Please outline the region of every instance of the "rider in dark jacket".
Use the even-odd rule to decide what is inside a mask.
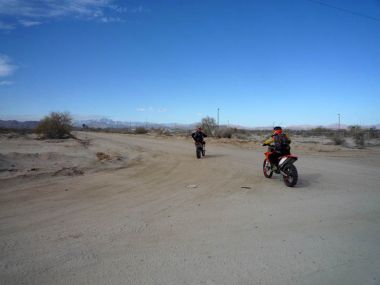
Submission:
[[[264,142],[264,145],[268,145],[273,144],[274,146],[274,150],[272,154],[270,155],[269,159],[272,166],[272,167],[276,169],[278,164],[278,158],[285,155],[289,155],[290,153],[290,148],[289,143],[290,145],[291,141],[288,136],[284,133],[283,132],[281,126],[276,126],[278,127],[274,127],[272,136]]]
[[[208,135],[203,132],[201,127],[198,127],[196,131],[191,134],[191,135],[195,142],[200,142],[204,145],[205,144],[204,137],[208,137],[206,136]]]

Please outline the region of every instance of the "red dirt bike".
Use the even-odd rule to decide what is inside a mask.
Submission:
[[[263,163],[263,173],[266,178],[271,178],[274,173],[283,175],[283,180],[286,186],[291,187],[296,186],[298,179],[298,173],[296,168],[293,163],[298,159],[298,157],[290,154],[279,157],[277,169],[273,169],[273,167],[270,162],[269,157],[275,150],[273,145],[264,144],[263,146],[268,146],[268,150],[265,154],[265,159]]]
[[[196,140],[195,144],[196,152],[196,156],[199,160],[201,157],[201,156],[205,156],[205,144],[201,142],[197,142]]]

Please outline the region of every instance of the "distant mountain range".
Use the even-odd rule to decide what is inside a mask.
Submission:
[[[347,129],[351,126],[350,125],[342,124],[339,126],[338,124],[320,125],[308,125],[304,124],[306,125],[294,125],[284,126],[282,127],[286,129],[297,130],[309,130],[317,128],[335,129],[336,130],[340,128],[341,129]],[[262,130],[270,130],[274,127],[270,126],[265,126],[261,127],[257,127],[249,128],[247,129]],[[373,128],[380,129],[380,124],[376,124],[372,125],[361,125],[362,128]]]
[[[39,122],[40,121],[26,121],[8,120],[0,120],[0,126],[1,128],[16,129],[32,129],[36,128]]]
[[[74,120],[73,123],[75,127],[81,127],[85,125],[92,128],[134,128],[138,127],[155,128],[182,129],[194,129],[197,125],[197,123],[188,124],[168,123],[160,124],[156,123],[144,122],[137,122],[133,121],[129,122],[121,121],[115,121],[111,119],[105,118],[100,119],[80,120]],[[21,129],[33,129],[38,125],[39,121],[28,121],[6,120],[0,120],[0,128]],[[306,130],[315,128],[320,127],[332,129],[337,129],[339,128],[338,124],[332,124],[328,125],[294,125],[286,126],[286,129],[301,130]],[[267,129],[272,129],[272,126],[252,127],[246,127],[235,125],[230,125],[230,127],[246,129],[260,130]],[[374,124],[376,125],[363,126],[361,127],[368,128],[373,127],[380,130],[380,124]],[[341,124],[340,127],[342,129],[347,129],[349,125]]]
[[[111,119],[105,118],[100,119],[80,120],[74,120],[74,126],[81,127],[85,125],[92,128],[134,128],[138,127],[155,128],[166,128],[175,129],[173,128],[180,129],[185,129],[194,128],[197,124],[186,124],[170,123],[158,124],[160,123],[143,122],[129,121],[131,122],[121,121],[115,121]]]
[[[76,127],[83,127],[83,125],[92,128],[134,128],[138,127],[155,128],[183,129],[191,129],[196,127],[197,123],[190,124],[166,123],[162,124],[146,122],[140,122],[132,121],[128,122],[122,121],[115,121],[111,119],[105,118],[100,119],[78,120],[73,120],[73,125]],[[0,128],[17,129],[32,129],[38,126],[39,121],[28,121],[6,120],[0,120]]]

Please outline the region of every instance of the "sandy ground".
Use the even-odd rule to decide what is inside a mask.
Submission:
[[[294,153],[300,155],[297,163],[300,179],[296,188],[287,188],[278,176],[266,180],[261,171],[264,148],[256,144],[228,143],[222,140],[208,142],[206,158],[196,159],[194,146],[189,139],[93,133],[77,133],[83,141],[41,141],[23,138],[0,137],[0,284],[319,284],[380,284],[380,149],[376,148],[360,150],[338,149],[331,147],[294,146]]]

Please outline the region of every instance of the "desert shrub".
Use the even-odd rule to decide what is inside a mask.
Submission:
[[[368,137],[369,139],[378,138],[380,133],[378,129],[377,131],[377,129],[373,127],[369,129],[368,132]]]
[[[102,152],[97,152],[96,155],[98,159],[99,160],[101,161],[105,160],[109,160],[111,159],[110,155],[106,154]]]
[[[135,134],[144,134],[148,133],[148,130],[146,128],[142,127],[137,127],[135,130]]]
[[[156,128],[158,129],[153,129],[153,132],[157,134],[157,135],[164,136],[171,136],[172,134],[170,130],[171,129],[160,128]]]
[[[241,140],[248,140],[250,139],[250,135],[248,134],[237,132],[239,133],[235,133],[234,136],[233,134],[234,138]]]
[[[354,126],[349,126],[349,133],[352,137],[357,147],[363,147],[365,143],[365,131],[361,126],[357,125],[352,125]],[[368,133],[369,135],[369,132]]]
[[[49,116],[45,116],[39,123],[35,130],[36,133],[41,135],[45,138],[54,139],[60,139],[72,137],[71,132],[73,128],[72,123],[72,118],[69,113],[53,112]]]
[[[205,133],[209,136],[214,136],[216,131],[218,127],[216,122],[214,118],[207,116],[201,120],[201,124],[200,125]]]
[[[216,137],[221,138],[232,138],[233,132],[234,134],[234,129],[230,128],[223,128],[216,130],[215,135]]]
[[[343,145],[345,143],[345,139],[342,137],[338,135],[334,135],[336,136],[332,137],[332,140],[335,145]]]
[[[356,145],[360,148],[364,146],[365,142],[365,136],[364,132],[357,132],[356,134],[355,132],[354,138],[353,136]]]

